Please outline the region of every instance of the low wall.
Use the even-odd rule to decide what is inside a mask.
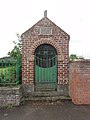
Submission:
[[[72,101],[76,104],[90,104],[90,60],[84,60],[80,61],[76,61],[70,62],[70,69],[69,73],[70,85],[70,95],[72,99]]]
[[[72,99],[73,103],[78,104],[90,104],[90,60],[84,60],[80,61],[74,61],[70,62],[69,71],[69,79],[70,81],[69,80],[70,88],[70,95]],[[12,87],[0,87],[0,107],[2,106],[6,106],[10,105],[17,106],[19,105],[21,101],[23,96],[22,91],[23,93],[23,86],[14,86]]]
[[[3,106],[13,105],[11,106],[18,106],[20,103],[22,96],[22,87],[20,86],[15,86],[11,87],[0,87],[0,104],[1,108]]]

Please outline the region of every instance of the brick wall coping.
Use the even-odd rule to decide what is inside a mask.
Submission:
[[[71,63],[89,63],[90,61],[90,59],[83,59],[85,60],[78,59],[80,60],[70,61],[68,62]]]

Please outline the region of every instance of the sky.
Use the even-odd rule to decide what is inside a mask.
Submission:
[[[44,17],[44,10],[47,10],[47,17],[51,20],[57,25],[70,35],[69,52],[69,54],[75,54],[79,56],[82,56],[87,59],[90,59],[90,17],[90,0],[0,0],[0,58],[8,55],[7,54],[7,53],[12,50],[14,46],[13,41],[18,39],[17,38],[16,35],[17,33],[21,34],[31,27],[37,22]]]

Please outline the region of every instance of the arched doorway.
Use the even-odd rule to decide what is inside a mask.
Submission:
[[[34,62],[35,73],[34,71],[35,75],[34,73],[35,83],[35,90],[37,91],[41,90],[39,91],[44,90],[44,91],[49,90],[56,90],[57,88],[56,89],[57,83],[57,54],[56,49],[52,46],[48,44],[43,44],[39,46],[38,46],[35,51],[34,53],[35,57],[34,61],[35,63]]]

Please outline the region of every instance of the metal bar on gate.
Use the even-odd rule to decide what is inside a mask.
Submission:
[[[39,72],[38,68],[39,70],[38,63],[38,58],[39,57],[35,56],[37,61],[35,62],[37,62],[36,65],[36,74],[37,72],[36,77],[36,82],[37,82],[39,78],[39,74],[38,76]]]
[[[16,85],[19,81],[19,64],[17,59],[16,64]]]
[[[0,84],[1,82],[1,75],[2,77],[1,72],[2,68],[1,67],[1,61],[0,64]]]
[[[47,81],[49,81],[48,75],[49,77],[48,73],[49,75],[49,59],[47,57],[47,68],[48,66],[47,71]]]
[[[45,69],[44,67],[45,74],[45,78],[44,83],[46,79],[46,58],[45,60]]]
[[[54,75],[53,70],[53,57],[52,59],[52,77],[51,81],[53,81],[53,76],[54,78],[53,73]]]
[[[38,80],[38,58],[36,57],[36,53],[35,55],[35,84]]]
[[[56,66],[55,62],[56,58],[54,56],[54,81],[55,83],[56,73]]]
[[[47,55],[46,58],[46,70],[45,68],[46,72],[46,78],[45,82],[47,82],[47,70],[48,66],[47,59]]]
[[[39,83],[41,79],[40,78],[41,74],[40,63],[41,65],[40,61],[41,61],[39,57]]]
[[[50,74],[51,72],[50,76],[50,80],[52,80],[52,57],[51,59],[51,70]]]
[[[57,63],[58,65],[57,60],[57,54],[56,56],[56,60],[55,58],[56,62],[55,60],[56,68],[56,80],[57,78]]]
[[[55,59],[56,59],[54,55],[54,83],[55,81],[55,75],[56,73],[55,70],[56,72],[55,65],[56,67],[55,63]]]
[[[34,59],[35,61],[34,65],[35,69],[34,67],[35,75],[34,73],[35,77],[34,75],[35,81],[36,83],[36,56],[34,56]]]
[[[43,73],[42,72],[43,72],[42,69],[43,71],[42,66],[42,57],[41,60],[41,66],[40,64],[41,67],[41,82],[42,80]]]
[[[6,80],[6,71],[7,67],[6,69],[6,63],[4,63],[5,67],[4,71],[5,73],[5,82]]]
[[[10,61],[8,64],[8,80],[10,80]]]
[[[53,69],[54,63],[54,56],[52,59],[52,82],[54,78],[54,67]]]
[[[56,78],[57,74],[57,56],[55,56],[55,88],[56,88],[57,76]]]
[[[15,73],[14,68],[14,61],[12,64],[12,81],[14,81],[14,71]]]
[[[12,62],[10,62],[11,65],[10,70],[10,75],[11,77],[10,82],[14,83],[13,82],[13,79],[12,78],[13,74],[12,76]]]
[[[40,79],[39,78],[39,73],[40,75],[39,71],[40,67],[39,69],[39,57],[38,60],[38,83]]]
[[[43,62],[44,64],[43,59],[42,57],[42,80],[43,82],[44,72],[44,68],[43,65],[44,65]]]

